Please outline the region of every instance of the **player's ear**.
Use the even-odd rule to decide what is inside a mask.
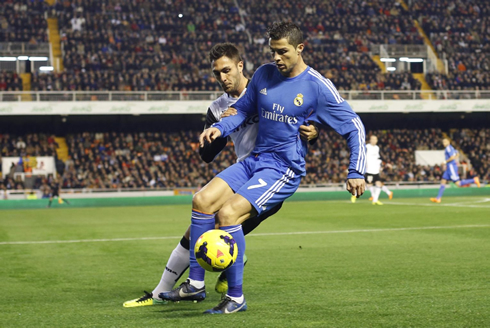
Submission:
[[[242,73],[243,72],[243,68],[244,66],[243,61],[239,61],[241,62],[238,62],[237,66],[239,73]]]
[[[300,43],[296,48],[297,54],[300,55],[304,49],[304,43]]]

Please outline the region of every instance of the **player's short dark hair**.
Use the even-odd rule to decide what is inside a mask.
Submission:
[[[291,22],[275,22],[268,28],[267,33],[270,39],[274,40],[278,40],[284,38],[286,38],[289,44],[293,45],[295,48],[299,44],[304,42],[303,33],[299,27],[295,24]]]
[[[213,46],[209,53],[209,61],[212,62],[224,56],[225,56],[233,60],[237,63],[241,61],[243,61],[240,55],[239,51],[236,46],[231,43],[220,43]]]

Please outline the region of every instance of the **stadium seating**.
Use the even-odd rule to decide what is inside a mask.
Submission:
[[[34,44],[41,42],[48,42],[47,31],[46,33],[47,23],[44,15],[47,9],[47,4],[41,0],[14,0],[9,0],[0,2],[0,24],[1,28],[0,33],[0,42],[27,42]]]
[[[68,5],[57,4],[54,9],[59,20],[63,45],[65,73],[33,76],[32,90],[77,90],[148,91],[161,90],[208,91],[217,89],[217,85],[209,70],[209,65],[205,55],[213,43],[227,41],[234,42],[242,48],[249,77],[257,67],[271,60],[264,37],[265,28],[273,19],[297,17],[299,21],[304,21],[307,27],[309,48],[305,55],[308,61],[343,90],[393,90],[405,88],[420,89],[419,82],[411,78],[401,87],[406,76],[397,74],[383,75],[377,65],[366,54],[371,43],[423,43],[406,12],[399,4],[394,5],[387,1],[368,6],[363,1],[355,1],[357,9],[344,8],[341,1],[326,7],[315,0],[305,7],[301,1],[295,1],[282,8],[277,1],[267,4],[265,12],[251,9],[262,7],[260,3],[239,1],[240,12],[232,2],[220,1],[210,4],[187,0],[174,4],[167,2],[143,2],[137,4],[127,0],[115,4],[105,1],[89,1]]]
[[[411,12],[420,22],[425,32],[429,37],[440,57],[447,60],[449,73],[447,76],[443,74],[430,74],[427,79],[433,89],[446,90],[490,90],[490,33],[489,24],[490,2],[481,0],[473,1],[469,4],[445,0],[430,1],[414,0],[412,4]]]
[[[202,162],[197,151],[199,131],[187,132],[182,131],[177,133],[83,133],[67,136],[70,157],[63,166],[58,165],[58,172],[63,178],[63,188],[84,188],[107,189],[134,188],[166,189],[184,187],[201,187],[213,178],[216,174],[236,161],[236,157],[230,144],[210,165]],[[443,133],[438,129],[414,130],[399,129],[367,131],[378,136],[381,155],[385,164],[382,175],[387,182],[409,181],[436,182],[441,178],[443,168],[439,166],[432,167],[415,165],[415,150],[430,150],[441,149],[439,137]],[[302,180],[302,185],[337,183],[345,181],[349,157],[349,151],[344,139],[334,131],[321,130],[318,141],[309,149],[306,159],[307,176]],[[490,180],[490,129],[464,129],[451,132],[455,146],[465,153],[471,162],[472,168],[469,175],[479,175],[482,180]],[[2,156],[56,156],[56,146],[53,136],[38,134],[31,134],[24,136],[7,135],[0,135],[0,148]],[[9,189],[17,188],[16,184],[9,180],[12,177],[4,177],[4,184]]]

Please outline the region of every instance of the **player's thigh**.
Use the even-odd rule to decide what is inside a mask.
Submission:
[[[264,169],[256,172],[250,180],[239,189],[236,193],[241,195],[249,201],[250,203],[256,210],[259,216],[264,212],[271,209],[281,203],[286,199],[293,195],[299,186],[301,180],[301,176],[297,176],[291,169],[287,168],[281,169]]]
[[[443,173],[442,179],[443,179],[455,182],[460,180],[459,173],[458,175],[457,169],[456,169],[452,166],[448,166],[447,170]]]
[[[256,211],[255,209],[246,198],[239,194],[236,194],[228,200],[222,207],[217,214],[217,220],[220,226],[226,226],[242,224],[246,220],[251,217],[256,215]]]
[[[213,213],[219,210],[222,206],[228,199],[234,195],[234,193],[230,186],[225,181],[218,177],[215,177],[205,186],[198,192],[193,196],[193,209],[207,213]]]
[[[233,196],[235,191],[239,189],[250,177],[246,167],[243,163],[236,163],[220,173],[197,193],[194,195],[193,202],[193,208],[199,211],[210,213],[217,212],[229,198]]]

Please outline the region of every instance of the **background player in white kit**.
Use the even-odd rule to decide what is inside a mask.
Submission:
[[[222,118],[229,115],[231,111],[225,114],[226,110],[236,102],[245,92],[249,81],[243,74],[243,62],[237,48],[232,43],[222,43],[214,46],[209,53],[209,57],[214,75],[224,91],[223,95],[211,103],[206,116],[205,130]],[[189,236],[190,230],[188,229],[183,237],[171,254],[161,278],[160,282],[151,293],[146,292],[142,297],[125,302],[123,307],[136,307],[163,304],[167,303],[158,297],[159,293],[171,291],[176,283],[189,266]],[[254,148],[258,129],[258,115],[249,118],[229,136],[233,142],[238,161],[245,159]],[[211,162],[227,144],[227,138],[219,138],[199,149],[200,156],[207,163]],[[247,220],[242,227],[245,235],[254,229],[264,220],[278,211],[282,204],[275,207],[259,216]],[[301,125],[300,130],[300,135],[303,140],[313,143],[319,135],[315,125]],[[219,278],[215,288],[217,292],[226,292],[227,284],[223,272]]]
[[[385,186],[383,184],[380,177],[380,171],[382,162],[379,151],[379,146],[377,145],[378,139],[376,136],[372,135],[369,140],[369,142],[366,146],[366,171],[365,178],[367,186],[371,194],[370,200],[372,200],[372,205],[384,205],[379,201],[379,197],[382,190],[389,196],[390,200],[394,193]],[[353,203],[356,201],[356,197],[352,195],[351,200]]]

